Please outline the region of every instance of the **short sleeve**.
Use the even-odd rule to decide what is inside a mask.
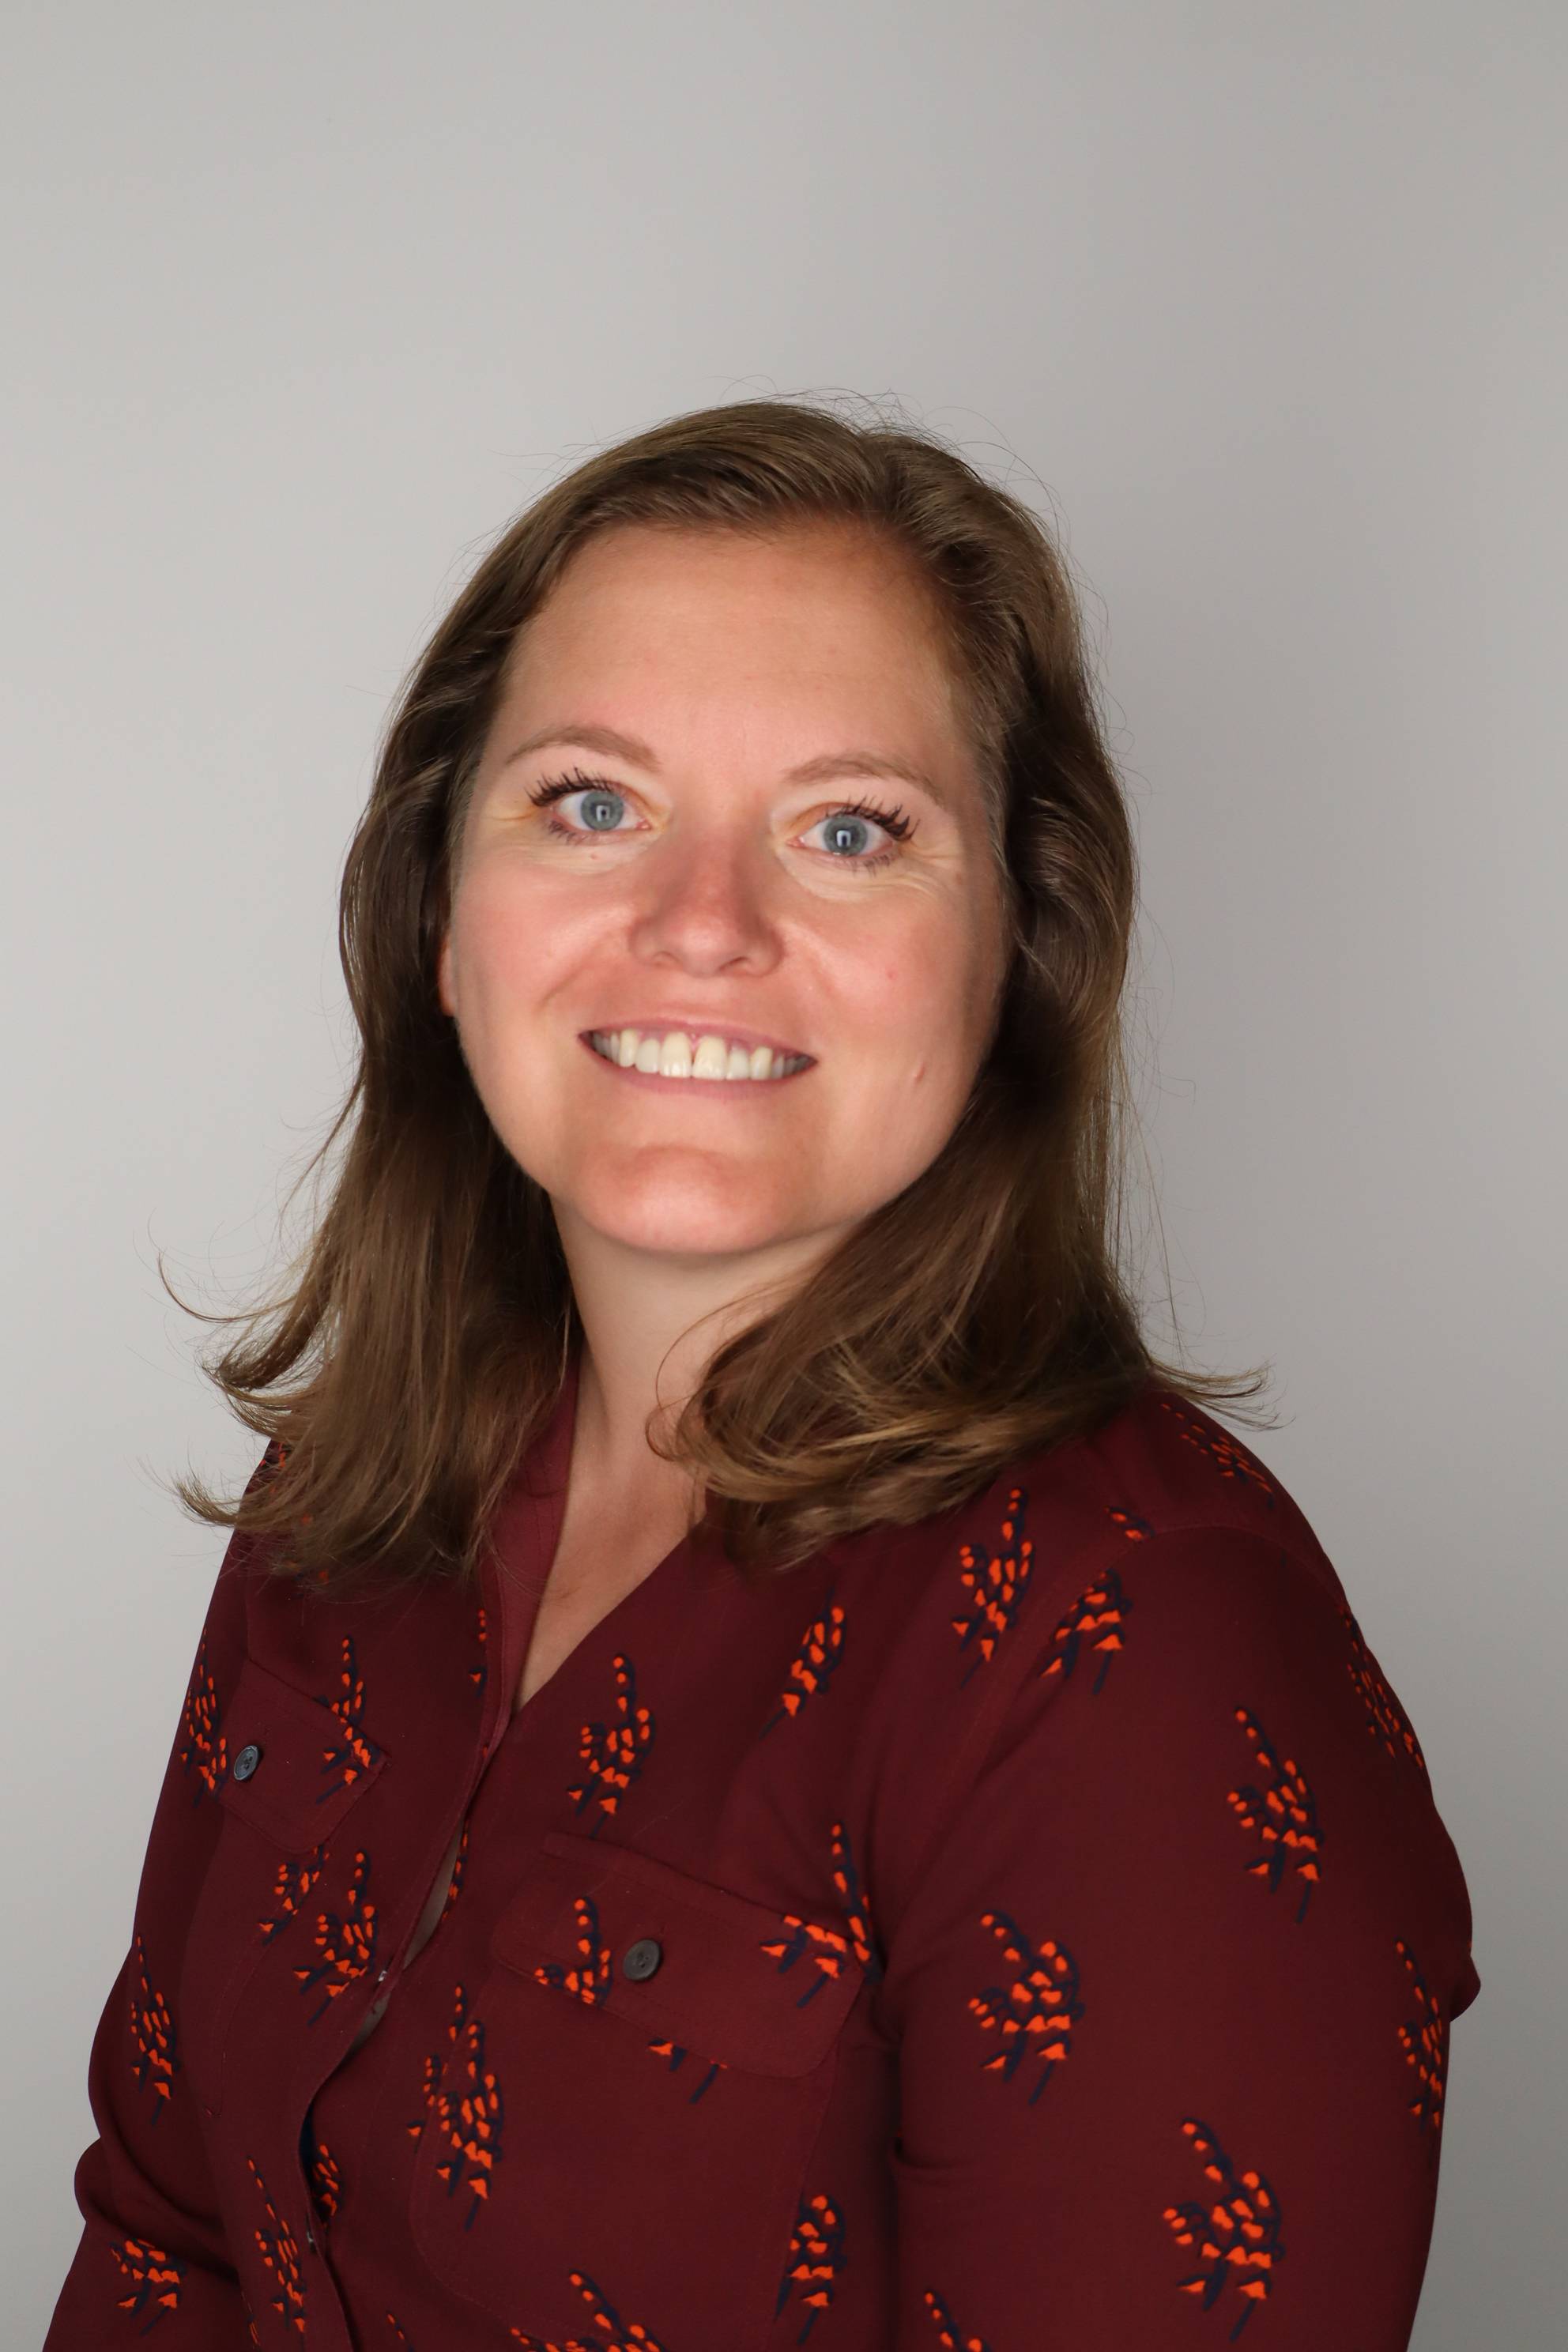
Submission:
[[[1011,1685],[982,1766],[934,1836],[890,1939],[884,2001],[900,2044],[900,2125],[893,2156],[900,2250],[898,2352],[1164,2352],[1247,2343],[1260,2352],[1401,2352],[1413,2326],[1434,2220],[1451,2017],[1477,1990],[1465,1879],[1434,1803],[1424,1756],[1331,1573],[1238,1528],[1201,1528],[1118,1538],[1047,1591],[1041,1618],[1012,1627],[992,1664]]]

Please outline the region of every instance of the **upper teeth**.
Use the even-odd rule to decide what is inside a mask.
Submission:
[[[663,1076],[721,1079],[776,1079],[807,1065],[809,1055],[781,1055],[763,1045],[752,1050],[715,1034],[695,1034],[679,1030],[659,1033],[626,1029],[589,1033],[594,1048],[624,1066]]]

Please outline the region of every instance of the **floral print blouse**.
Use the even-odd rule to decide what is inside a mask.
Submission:
[[[126,1958],[94,2037],[88,2080],[97,2137],[75,2172],[84,2226],[45,2351],[277,2352],[1395,2352],[1408,2343],[1434,2221],[1451,2021],[1478,1994],[1468,1893],[1415,1733],[1307,1520],[1274,1475],[1205,1413],[1152,1385],[1096,1433],[1014,1464],[978,1496],[918,1526],[865,1529],[758,1589],[689,1537],[608,1612],[519,1710],[511,1702],[563,1517],[578,1362],[505,1500],[479,1589],[449,1581],[333,1604],[268,1571],[265,1547],[235,1536],[217,1578],[155,1812]]]

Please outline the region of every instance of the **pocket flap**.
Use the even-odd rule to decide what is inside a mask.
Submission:
[[[531,1877],[501,1915],[491,1939],[494,1957],[507,1967],[627,2021],[651,2041],[668,2041],[713,2060],[767,2076],[808,2074],[827,2056],[865,1976],[842,1921],[805,1920],[710,1884],[649,1857],[567,1832],[547,1833]],[[656,1958],[651,1975],[627,1975],[626,1956],[638,1945],[658,1947],[637,1956],[640,1965]]]
[[[247,1656],[222,1719],[226,1767],[216,1790],[220,1802],[275,1844],[292,1853],[306,1851],[325,1841],[387,1762],[386,1750],[326,1701],[293,1687]]]

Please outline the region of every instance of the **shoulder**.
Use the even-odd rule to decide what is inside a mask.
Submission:
[[[1009,1656],[1055,1641],[1064,1618],[1134,1582],[1143,1591],[1180,1589],[1194,1622],[1206,1605],[1233,1610],[1241,1593],[1254,1608],[1315,1606],[1347,1625],[1352,1622],[1340,1578],[1307,1517],[1275,1471],[1210,1414],[1152,1386],[1093,1432],[1008,1463],[962,1504],[910,1528],[889,1529],[867,1560],[866,1597],[906,1631],[922,1623],[925,1645],[950,1660],[955,1649],[972,1654],[986,1680],[998,1679]]]
[[[1012,1481],[1023,1488],[1030,1510],[1057,1544],[1074,1549],[1119,1534],[1131,1545],[1205,1528],[1233,1533],[1291,1555],[1339,1596],[1339,1580],[1305,1514],[1276,1472],[1252,1447],[1203,1409],[1155,1384],[1092,1432],[1013,1466]]]
[[[840,1580],[845,1645],[859,1635],[878,1655],[877,1689],[867,1728],[887,1739],[900,1810],[927,1822],[943,1814],[995,1747],[1026,1739],[1056,1755],[1113,1718],[1144,1723],[1144,1754],[1156,1727],[1179,1739],[1183,1708],[1212,1709],[1220,1690],[1250,1706],[1247,1693],[1310,1685],[1360,1738],[1365,1728],[1350,1675],[1360,1650],[1373,1688],[1387,1690],[1361,1639],[1339,1577],[1306,1517],[1274,1471],[1211,1416],[1153,1387],[1090,1433],[1011,1462],[958,1507],[890,1532]]]
[[[366,1576],[357,1591],[346,1597],[323,1591],[321,1576],[293,1568],[286,1534],[234,1530],[218,1570],[208,1617],[208,1632],[220,1625],[228,1644],[255,1670],[330,1704],[355,1679],[365,1658],[410,1653],[432,1662],[472,1645],[479,1594],[453,1580],[431,1578],[414,1587]],[[264,1455],[250,1484],[263,1477],[268,1457]]]
[[[1005,1820],[1026,1843],[1038,1833],[1055,1854],[1080,1836],[1108,1856],[1130,1853],[1141,1822],[1176,1822],[1189,1809],[1233,1838],[1237,1798],[1272,1808],[1294,1796],[1331,1829],[1347,1883],[1405,1886],[1414,1918],[1441,1916],[1441,1937],[1468,1930],[1468,1897],[1411,1718],[1363,1637],[1334,1566],[1279,1478],[1208,1415],[1153,1391],[1090,1436],[1013,1465],[915,1557],[908,1639],[889,1644],[898,1691],[898,1769],[887,1773],[897,1901],[910,1899],[943,1833],[962,1839],[982,1820]]]

